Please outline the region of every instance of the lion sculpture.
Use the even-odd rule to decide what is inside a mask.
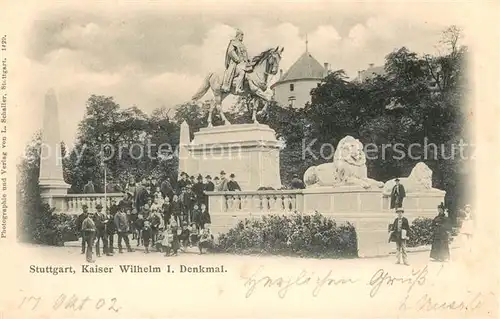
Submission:
[[[400,183],[404,186],[406,193],[436,190],[438,190],[432,187],[432,177],[433,171],[424,163],[419,161],[412,170],[409,176],[404,178],[400,178]],[[384,184],[383,194],[390,195],[393,188],[395,184],[395,179],[391,179]]]
[[[334,154],[333,162],[311,167],[307,169],[304,175],[304,181],[307,187],[328,186],[359,186],[367,189],[372,187],[381,188],[385,185],[383,183],[369,178],[367,176],[366,158],[363,150],[363,146],[361,142],[351,136],[346,136],[339,142]]]

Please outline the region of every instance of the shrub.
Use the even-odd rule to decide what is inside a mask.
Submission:
[[[73,241],[78,240],[78,233],[76,225],[76,215],[60,214],[54,214],[54,208],[50,208],[49,204],[43,204],[40,212],[36,212],[36,216],[31,216],[26,220],[29,221],[25,224],[26,230],[24,231],[29,232],[29,241],[34,243],[58,246],[63,246],[65,241]]]
[[[354,226],[350,223],[342,224],[337,224],[334,220],[327,218],[316,212],[314,215],[303,215],[296,213],[287,216],[273,215],[268,215],[258,219],[247,219],[240,222],[226,233],[220,235],[216,251],[238,254],[266,254],[324,258],[357,257],[357,238]]]
[[[410,227],[409,238],[408,243],[408,247],[415,247],[427,245],[432,245],[433,228],[432,223],[433,219],[429,218],[417,217],[412,223]]]
[[[433,219],[429,218],[417,217],[412,223],[410,227],[409,238],[408,243],[408,247],[416,247],[420,246],[431,245],[433,240],[433,231],[434,233],[433,224]],[[454,238],[458,233],[458,227],[452,227],[449,232],[450,238],[450,243]]]

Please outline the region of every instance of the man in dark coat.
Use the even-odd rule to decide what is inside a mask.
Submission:
[[[119,211],[115,214],[114,219],[115,224],[118,235],[118,245],[119,253],[123,253],[122,244],[122,240],[125,241],[126,247],[129,252],[134,252],[131,248],[129,239],[128,234],[130,230],[129,222],[126,213],[125,214],[126,207],[122,206],[120,208],[119,206]]]
[[[300,180],[297,174],[294,174],[291,183],[291,188],[294,189],[305,189],[305,186],[302,180]]]
[[[119,201],[117,211],[121,208],[119,207],[124,207],[125,210],[131,210],[134,208],[134,204],[132,196],[134,195],[129,191],[128,191],[124,193],[124,197]]]
[[[83,204],[82,206],[82,210],[83,212],[77,217],[76,222],[77,226],[76,224],[77,229],[82,237],[81,248],[81,254],[83,254],[85,253],[86,245],[85,239],[83,235],[82,229],[82,225],[83,221],[87,218],[88,214],[88,208],[87,204]]]
[[[241,191],[241,189],[239,185],[235,179],[235,175],[233,172],[231,175],[230,173],[230,178],[228,182],[227,183],[227,190],[230,191]]]
[[[93,219],[95,224],[96,230],[95,236],[96,252],[97,257],[101,257],[100,248],[100,242],[102,239],[103,245],[103,253],[107,255],[107,256],[111,256],[108,250],[107,230],[106,230],[108,222],[108,217],[102,210],[103,206],[101,204],[97,204],[96,207],[97,212],[94,215]]]
[[[215,189],[215,185],[212,181],[212,179],[210,175],[208,175],[204,178],[206,179],[205,187],[205,191],[213,192]]]
[[[188,178],[189,176],[187,173],[183,172],[180,174],[180,178],[178,182],[177,183],[177,192],[175,192],[179,195],[190,183]]]
[[[173,200],[174,190],[174,189],[168,178],[166,178],[161,184],[160,188],[163,198],[168,197],[170,202]]]
[[[146,204],[149,195],[145,183],[147,182],[145,181],[143,182],[138,182],[134,193],[134,206],[137,212],[140,212],[143,205]]]
[[[200,205],[203,201],[204,203],[204,199],[205,193],[204,195],[205,187],[205,186],[203,182],[203,178],[202,175],[198,175],[197,180],[197,182],[193,185],[192,190],[193,194],[194,192],[195,200],[196,204]]]
[[[396,183],[391,192],[391,196],[390,207],[391,209],[404,207],[403,206],[403,201],[406,195],[404,186],[401,184],[399,178],[395,178],[395,183]]]
[[[106,227],[106,231],[108,239],[109,249],[109,253],[112,255],[114,252],[114,236],[116,232],[116,226],[114,222],[114,217],[118,211],[119,207],[116,203],[116,201],[113,197],[111,200],[111,205],[109,208],[110,218],[109,216],[108,222]]]
[[[393,223],[390,225],[389,229],[390,233],[389,242],[395,242],[397,246],[397,252],[396,254],[397,260],[396,264],[401,264],[401,256],[405,265],[409,265],[407,258],[406,244],[409,234],[410,230],[409,223],[406,217],[403,216],[404,211],[401,207],[396,209],[397,216]]]

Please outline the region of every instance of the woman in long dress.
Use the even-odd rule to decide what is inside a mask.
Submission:
[[[450,223],[448,218],[445,213],[445,209],[443,204],[438,206],[438,215],[434,218],[433,223],[433,240],[431,249],[430,258],[437,261],[445,261],[449,260],[450,256],[449,245],[449,237]]]

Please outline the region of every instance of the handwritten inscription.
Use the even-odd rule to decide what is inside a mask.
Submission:
[[[278,297],[282,298],[286,297],[287,293],[294,287],[301,286],[310,286],[314,287],[312,290],[312,296],[317,297],[324,286],[333,286],[353,284],[357,282],[359,279],[345,278],[333,278],[331,269],[326,275],[315,276],[313,272],[309,275],[307,271],[302,271],[296,278],[289,278],[279,277],[274,279],[269,276],[260,276],[260,272],[262,271],[262,266],[250,277],[246,278],[245,286],[247,290],[245,297],[248,298],[260,287],[267,288],[278,288]]]
[[[279,298],[285,298],[289,292],[298,287],[309,287],[312,296],[317,297],[324,288],[330,286],[355,286],[361,292],[367,292],[370,298],[375,298],[385,290],[397,286],[403,287],[405,293],[399,304],[399,311],[402,312],[410,309],[422,312],[439,311],[472,311],[481,307],[483,303],[483,295],[478,293],[462,298],[445,300],[430,296],[429,289],[435,285],[431,281],[436,280],[440,275],[443,265],[436,273],[430,274],[428,266],[418,269],[412,269],[408,275],[402,276],[396,276],[384,269],[379,269],[373,273],[369,280],[358,278],[343,278],[339,276],[335,277],[334,272],[331,270],[324,274],[317,274],[303,270],[296,276],[285,277],[281,276],[275,277],[264,274],[263,267],[258,268],[256,272],[247,278],[242,276],[246,290],[245,297],[248,298],[259,291],[266,289],[276,291]],[[416,289],[417,286],[425,288],[425,293],[420,289]]]
[[[90,309],[92,308],[96,310],[104,310],[117,313],[122,309],[118,304],[117,298],[93,298],[86,296],[82,298],[76,294],[72,294],[71,296],[65,294],[61,294],[54,300],[46,300],[49,298],[42,298],[41,296],[29,295],[23,297],[21,302],[18,306],[18,309],[35,311],[45,302],[49,302],[53,311],[64,310],[80,311]]]
[[[424,294],[416,303],[416,309],[420,311],[427,311],[425,312],[444,310],[451,310],[472,311],[477,309],[482,306],[482,297],[483,297],[481,293],[476,293],[466,300],[456,301],[458,300],[446,301],[439,301],[435,298],[430,297],[428,294]]]
[[[428,268],[426,265],[423,269],[413,270],[410,276],[406,277],[395,277],[391,275],[386,270],[382,269],[377,270],[369,281],[369,285],[373,288],[370,291],[370,297],[374,298],[379,291],[383,284],[385,284],[388,286],[392,286],[398,284],[408,285],[408,289],[407,293],[409,294],[415,285],[415,284],[424,285],[426,282],[426,278],[428,274]]]

